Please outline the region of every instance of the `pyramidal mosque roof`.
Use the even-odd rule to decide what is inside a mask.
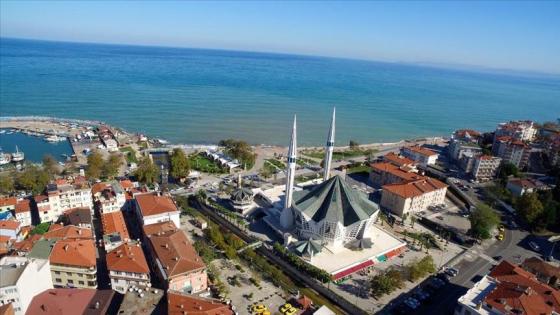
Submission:
[[[344,226],[348,226],[360,221],[370,218],[379,209],[378,205],[368,199],[366,195],[348,186],[344,179],[337,175],[324,182],[316,186],[310,190],[295,192],[292,207],[295,211],[303,213],[314,221],[319,222],[325,219],[330,222],[341,222]]]

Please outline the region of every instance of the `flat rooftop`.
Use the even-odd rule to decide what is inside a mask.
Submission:
[[[479,304],[483,303],[485,298],[491,291],[495,289],[497,285],[495,281],[491,278],[486,275],[462,296],[458,300],[458,302],[468,306],[476,310]],[[477,310],[480,315],[492,314],[484,308],[481,308]]]
[[[164,301],[163,296],[165,291],[161,289],[151,288],[147,290],[144,290],[140,293],[134,290],[132,291],[128,290],[124,296],[123,300],[117,313],[119,315],[132,315],[155,314],[164,314]],[[143,294],[142,298],[139,294]]]

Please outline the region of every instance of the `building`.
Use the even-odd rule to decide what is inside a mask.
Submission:
[[[118,182],[114,181],[110,183],[98,183],[94,184],[92,188],[92,192],[94,203],[97,208],[101,214],[113,212],[117,211],[121,211],[124,207],[126,202],[126,194],[124,190]]]
[[[538,131],[535,127],[533,122],[529,120],[525,121],[512,121],[505,123],[499,124],[494,134],[495,139],[499,137],[507,136],[513,139],[525,142],[529,142],[533,141]]]
[[[61,213],[58,212],[58,209],[52,209],[47,195],[37,195],[33,197],[34,201],[34,205],[36,209],[41,223],[46,222],[56,222],[58,219]]]
[[[94,236],[92,230],[87,228],[82,228],[70,225],[69,226],[65,226],[61,224],[52,224],[47,232],[43,234],[43,238],[48,240],[51,239],[57,240],[60,239],[86,239],[93,240]]]
[[[186,314],[207,315],[234,315],[234,312],[232,311],[230,306],[218,300],[214,299],[198,297],[193,295],[189,295],[178,292],[171,291],[167,293],[168,315],[182,315]]]
[[[17,198],[15,197],[2,197],[4,198],[0,198],[0,213],[7,212],[11,212],[15,210],[15,207],[17,203]]]
[[[383,162],[390,163],[398,167],[406,167],[410,169],[415,169],[417,163],[413,160],[400,155],[394,153],[394,152],[390,152],[383,156]]]
[[[458,301],[458,305],[455,311],[455,315],[472,315],[476,314],[485,315],[518,314],[530,315],[551,314],[558,314],[560,311],[560,291],[538,281],[536,277],[531,273],[524,270],[520,267],[503,260],[500,264],[493,268],[489,275],[485,276],[463,295]]]
[[[163,298],[165,291],[157,288],[152,288],[147,290],[143,289],[140,293],[138,289],[128,290],[124,295],[124,297],[116,314],[121,315],[129,315],[152,314],[154,315],[159,314],[167,314],[167,306],[166,299]]]
[[[539,180],[528,178],[513,178],[508,180],[506,187],[514,196],[519,197],[526,193],[531,193],[535,192],[539,190],[544,190],[549,187]]]
[[[239,187],[233,191],[230,198],[233,209],[237,212],[243,214],[247,213],[256,207],[256,205],[253,200],[253,193],[251,189],[243,187]]]
[[[30,200],[26,199],[22,199],[17,201],[17,203],[14,210],[15,217],[17,221],[19,221],[22,227],[26,226],[30,226],[32,223],[32,216],[31,211]]]
[[[6,236],[4,236],[0,235],[0,257],[2,257],[8,254],[12,248],[12,244],[14,243],[14,240],[10,238],[12,237]]]
[[[1,305],[0,306],[0,315],[14,315],[15,313],[12,303],[7,303],[9,304]]]
[[[75,208],[65,211],[61,219],[62,222],[66,225],[70,225],[82,228],[88,229],[92,229],[93,225],[92,224],[92,216],[91,212],[89,208],[81,207],[83,208]]]
[[[537,278],[541,282],[549,285],[557,289],[560,289],[560,267],[550,264],[542,260],[537,257],[532,257],[525,259],[521,266],[521,267],[529,272],[533,273]]]
[[[529,158],[530,154],[530,147],[526,144],[519,140],[515,140],[508,136],[496,137],[492,149],[494,155],[501,158],[505,162],[511,163],[520,169],[524,168],[528,163]]]
[[[77,314],[90,315],[102,315],[109,314],[109,309],[115,294],[113,290],[100,290],[83,288],[81,289],[73,288],[71,289],[52,289],[46,290],[34,297],[27,311],[26,315],[73,315]]]
[[[97,288],[96,248],[93,240],[85,240],[66,239],[57,241],[53,248],[49,258],[51,266],[51,273],[53,284],[57,287],[84,288]]]
[[[380,187],[384,185],[398,183],[402,182],[421,178],[416,169],[406,165],[398,166],[392,163],[384,162],[379,163],[374,163],[370,165],[371,169],[369,180],[375,187]]]
[[[481,137],[480,133],[474,130],[466,129],[461,129],[454,132],[449,142],[448,149],[448,153],[451,159],[459,162],[464,155],[473,157],[482,154],[482,148],[478,144]]]
[[[142,225],[146,225],[166,221],[171,221],[178,227],[180,227],[180,212],[170,196],[160,195],[153,193],[147,193],[143,194],[139,194],[135,196],[136,203],[135,206],[136,213]]]
[[[64,212],[73,208],[86,207],[93,210],[93,203],[91,191],[91,188],[86,180],[80,177],[76,177],[68,180],[57,180],[55,183],[47,184],[47,194],[50,207],[50,211],[54,211],[50,221],[57,221],[59,216]]]
[[[415,146],[405,147],[401,148],[401,154],[405,157],[415,161],[421,165],[425,166],[430,165],[434,165],[438,158],[438,154],[433,151],[417,145]]]
[[[48,260],[30,259],[23,257],[5,257],[0,260],[0,305],[5,305],[11,302],[15,315],[25,314],[32,299],[35,295],[47,289],[53,288],[53,284],[50,275],[50,266]]]
[[[184,232],[175,228],[174,230],[163,233],[152,234],[148,236],[149,241],[148,246],[150,254],[148,255],[152,269],[161,282],[165,284],[165,289],[173,290],[191,294],[202,292],[207,290],[207,275],[206,266],[193,247]]]
[[[402,217],[404,215],[408,213],[414,213],[425,210],[430,206],[444,203],[446,193],[447,189],[447,185],[436,179],[428,177],[395,184],[384,185],[382,193],[381,206]]]
[[[106,259],[112,289],[120,293],[124,294],[129,288],[133,286],[141,288],[146,288],[151,286],[150,279],[150,271],[147,262],[140,244],[133,244],[127,243],[117,247],[107,254]]]
[[[128,242],[130,238],[123,214],[119,211],[120,212],[114,212],[106,213],[101,215],[102,230],[103,236],[103,243],[106,251],[110,251],[124,243]]]
[[[488,155],[481,155],[474,158],[474,162],[470,173],[474,180],[479,181],[486,181],[495,178],[497,174],[502,160],[501,158]]]
[[[36,234],[34,234],[21,241],[13,243],[12,249],[15,254],[19,256],[26,256],[30,253],[36,242],[40,240],[42,237],[42,235]]]
[[[9,237],[12,241],[17,241],[21,239],[20,233],[21,229],[21,223],[15,220],[4,220],[0,221],[0,236],[5,236]]]

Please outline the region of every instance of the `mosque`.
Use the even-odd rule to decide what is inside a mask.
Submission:
[[[271,200],[271,208],[264,211],[268,214],[264,219],[267,224],[284,239],[284,245],[312,264],[330,273],[334,280],[339,280],[353,273],[400,254],[407,245],[396,237],[374,225],[380,211],[378,205],[369,199],[366,194],[350,187],[342,175],[331,176],[331,168],[335,137],[335,109],[333,111],[325,152],[322,183],[301,187],[295,184],[295,177],[297,153],[297,133],[296,118],[294,117],[288,154],[285,187],[259,192],[266,199]]]

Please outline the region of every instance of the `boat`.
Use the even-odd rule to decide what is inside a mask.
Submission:
[[[19,162],[24,160],[25,156],[24,157],[24,152],[20,151],[19,150],[18,146],[16,144],[16,152],[12,154],[12,161],[15,162]]]
[[[61,137],[56,135],[52,135],[45,137],[45,140],[49,142],[56,142],[65,141],[66,139],[65,137]]]
[[[0,149],[0,165],[5,165],[10,163],[11,162],[11,158],[10,154],[4,153],[3,152],[1,148]]]

